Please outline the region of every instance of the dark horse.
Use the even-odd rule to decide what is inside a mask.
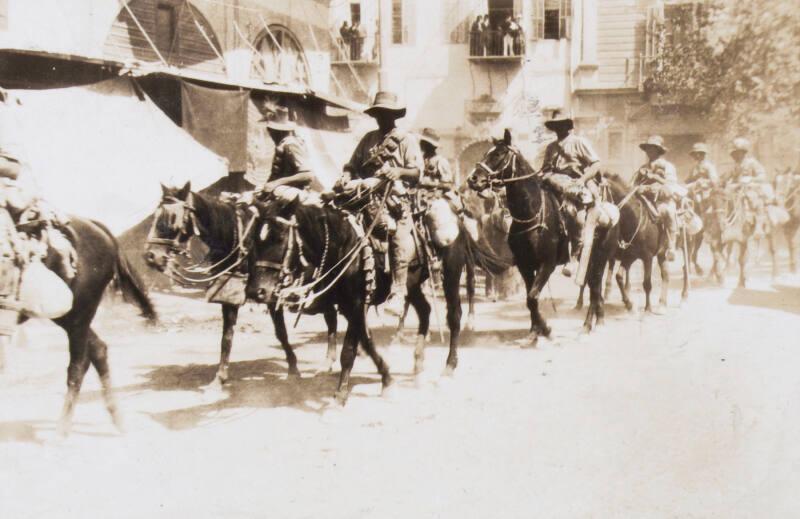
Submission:
[[[156,322],[157,316],[143,283],[119,248],[118,243],[110,231],[99,223],[72,216],[70,227],[67,232],[77,254],[76,275],[67,281],[60,256],[51,250],[45,260],[45,264],[65,280],[73,294],[73,303],[70,312],[52,321],[66,332],[69,344],[70,360],[67,372],[67,392],[59,425],[59,433],[65,436],[70,432],[74,408],[86,373],[91,363],[98,373],[106,406],[116,427],[122,432],[122,419],[113,393],[108,362],[107,345],[91,327],[92,322],[108,285],[113,279],[126,300],[138,307],[145,318],[152,322]]]
[[[162,187],[162,198],[154,218],[147,245],[146,260],[149,265],[160,271],[170,273],[170,259],[177,253],[186,252],[190,237],[195,236],[208,246],[209,250],[207,260],[213,264],[208,276],[213,277],[228,270],[237,260],[237,250],[244,238],[238,235],[242,233],[234,204],[191,191],[191,185],[187,182],[182,188]],[[221,384],[227,383],[230,356],[235,328],[241,304],[221,303],[223,322],[220,359],[215,380]],[[283,311],[270,301],[267,306],[274,325],[275,333],[285,353],[289,376],[300,376],[296,356],[289,342]],[[270,257],[268,252],[272,250],[268,243],[258,243],[252,259],[268,264],[281,261],[281,257]],[[328,327],[329,351],[336,348],[336,314],[334,309],[327,309],[325,316]]]
[[[642,261],[644,268],[643,286],[645,293],[645,311],[652,312],[651,299],[653,258],[657,259],[662,279],[659,303],[666,306],[669,281],[668,263],[666,255],[667,245],[666,233],[661,224],[650,213],[643,200],[637,195],[632,195],[633,188],[618,175],[607,172],[604,176],[612,201],[620,207],[619,238],[618,250],[611,262],[611,271],[616,260],[621,264],[616,273],[616,280],[622,294],[623,302],[628,310],[633,310],[633,305],[629,297],[627,279],[631,265],[638,260]],[[683,298],[688,297],[688,278],[684,277]]]
[[[531,318],[530,337],[531,345],[535,345],[539,335],[550,336],[551,330],[539,310],[538,298],[559,261],[559,250],[561,239],[558,202],[553,194],[543,188],[533,169],[512,142],[511,132],[506,129],[503,139],[497,140],[467,179],[470,188],[480,193],[499,184],[505,186],[508,206],[513,222],[509,231],[508,242],[518,269],[525,282],[527,293],[527,305]]]
[[[298,244],[284,244],[283,251],[299,249],[306,263],[315,267],[320,276],[317,285],[330,288],[314,302],[322,307],[335,304],[348,321],[348,329],[352,335],[349,343],[346,336],[341,356],[342,377],[336,394],[340,401],[346,400],[348,379],[353,360],[350,350],[360,343],[372,357],[380,372],[382,364],[370,350],[374,350],[365,319],[361,314],[366,311],[367,301],[364,282],[363,259],[352,258],[352,267],[343,273],[339,263],[365,245],[365,239],[360,238],[344,213],[330,206],[305,205],[297,201],[274,200],[266,203],[264,212],[271,229],[285,237],[290,234],[280,229],[281,222],[292,221]],[[462,311],[461,307],[460,284],[462,273],[466,270],[469,276],[475,264],[494,272],[508,267],[499,258],[479,247],[465,228],[460,224],[458,238],[451,244],[434,251],[441,258],[443,287],[447,305],[447,321],[450,334],[449,352],[444,373],[448,375],[453,373],[458,363],[457,349],[460,335]],[[412,262],[406,287],[406,300],[415,310],[419,318],[414,358],[414,373],[421,373],[424,365],[424,345],[430,326],[431,306],[424,293],[424,283],[429,277],[428,265],[423,261]],[[380,268],[375,268],[377,286],[370,304],[378,305],[384,301],[389,292],[391,276]],[[359,299],[355,301],[347,300],[357,294]],[[332,249],[325,244],[338,244]]]

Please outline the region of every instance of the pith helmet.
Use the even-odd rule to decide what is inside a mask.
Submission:
[[[668,150],[664,145],[664,139],[659,135],[652,135],[644,142],[639,145],[640,149],[647,152],[647,149],[657,149],[661,154],[665,154]]]
[[[690,155],[699,154],[708,154],[708,148],[706,144],[701,142],[694,144],[691,151],[690,150]]]
[[[404,117],[406,113],[406,108],[399,103],[397,95],[391,92],[385,91],[380,91],[376,93],[373,104],[364,111],[367,115],[374,116],[375,113],[382,111],[392,113],[396,119]]]
[[[433,146],[434,148],[438,148],[440,144],[440,138],[438,134],[434,129],[430,128],[424,128],[420,136],[419,137],[420,141],[426,142]]]
[[[560,110],[554,110],[551,119],[545,122],[544,125],[548,130],[556,132],[560,130],[572,130],[574,127],[574,123],[573,119],[568,116],[564,116]]]
[[[742,152],[746,153],[750,151],[751,144],[746,138],[740,137],[733,140],[731,149],[730,154],[737,152]]]
[[[294,131],[296,128],[296,124],[290,120],[290,116],[288,108],[284,107],[279,107],[271,114],[261,120],[263,121],[267,121],[266,128],[281,131]]]

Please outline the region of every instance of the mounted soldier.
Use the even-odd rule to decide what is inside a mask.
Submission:
[[[573,133],[574,123],[570,117],[560,117],[560,111],[555,111],[552,118],[544,123],[545,127],[556,134],[556,140],[547,145],[541,169],[544,184],[552,189],[561,201],[563,215],[567,222],[566,229],[571,238],[572,250],[570,256],[576,259],[580,247],[582,230],[586,220],[586,208],[594,206],[595,199],[599,197],[599,189],[593,179],[599,159],[588,140]],[[573,271],[566,264],[562,269],[562,275],[571,276]]]
[[[749,199],[758,214],[759,223],[756,230],[756,234],[765,234],[770,231],[766,228],[767,222],[762,220],[765,212],[769,224],[774,227],[784,224],[788,219],[788,214],[785,209],[778,206],[773,187],[770,183],[765,168],[751,153],[751,144],[746,138],[740,137],[734,140],[730,154],[734,161],[734,168],[724,177],[724,185],[729,188],[753,186],[749,193]]]
[[[692,198],[696,203],[701,204],[706,200],[711,189],[719,184],[719,177],[715,165],[707,158],[708,152],[708,148],[705,143],[699,142],[694,144],[692,149],[689,154],[691,158],[695,161],[695,165],[686,181],[687,187],[692,194]]]
[[[679,185],[675,166],[664,157],[667,151],[661,136],[653,135],[645,142],[638,145],[648,157],[648,161],[638,169],[634,176],[632,183],[647,200],[654,204],[668,239],[667,259],[672,262],[675,258],[675,254],[678,228],[677,209],[675,198],[684,194],[685,188]]]
[[[393,274],[393,282],[386,308],[389,313],[401,315],[404,307],[404,295],[408,277],[409,264],[415,257],[417,252],[414,238],[409,201],[407,196],[408,188],[416,185],[424,168],[424,164],[419,144],[412,135],[396,127],[396,120],[405,116],[406,108],[399,103],[396,94],[383,91],[377,93],[371,106],[364,111],[377,122],[379,128],[365,134],[356,147],[350,159],[343,169],[343,173],[335,188],[341,191],[357,190],[369,185],[379,178],[393,182],[392,195],[387,199],[389,236],[389,256]]]

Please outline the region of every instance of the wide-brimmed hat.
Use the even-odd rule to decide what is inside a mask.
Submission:
[[[385,91],[380,91],[376,93],[373,104],[363,112],[373,117],[376,112],[382,111],[392,113],[397,118],[401,118],[405,116],[406,112],[406,108],[399,103],[397,95],[391,92]]]
[[[17,156],[11,152],[0,147],[0,177],[5,178],[16,179],[19,175],[21,171],[21,167],[20,162]]]
[[[290,114],[288,108],[284,107],[278,107],[260,121],[266,122],[267,128],[279,131],[294,131],[297,126],[290,118]]]
[[[701,142],[694,144],[690,152],[688,153],[691,155],[703,153],[704,154],[708,154],[708,148],[706,144]]]
[[[733,140],[731,149],[730,154],[737,152],[742,152],[746,153],[750,151],[751,144],[746,138],[740,137]]]
[[[661,154],[665,154],[668,150],[664,145],[664,141],[662,137],[658,135],[652,135],[644,142],[639,145],[640,149],[644,151],[654,148],[659,150]]]
[[[426,142],[433,146],[434,148],[438,148],[440,144],[440,138],[438,134],[434,129],[430,128],[424,128],[419,136],[419,140]]]
[[[563,116],[560,110],[554,110],[551,119],[547,121],[545,121],[544,125],[548,130],[556,132],[559,130],[570,130],[574,129],[574,123],[573,119],[568,116]]]

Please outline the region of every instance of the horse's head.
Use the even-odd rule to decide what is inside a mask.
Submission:
[[[188,240],[196,231],[196,226],[193,214],[191,186],[188,181],[183,187],[178,188],[168,187],[162,184],[162,196],[153,218],[153,222],[147,238],[145,258],[148,265],[160,271],[165,271],[171,258],[177,254],[188,255],[187,246]]]
[[[506,129],[502,139],[495,139],[492,146],[477,164],[467,179],[467,185],[481,196],[487,196],[487,191],[502,185],[507,181],[514,177],[518,160],[521,158],[519,150],[513,145],[511,131]]]
[[[289,249],[294,245],[293,222],[274,215],[270,220],[265,220],[256,236],[252,253],[255,267],[254,274],[257,278],[258,293],[254,295],[256,300],[263,303],[270,303],[275,302],[283,279],[288,274],[287,270],[291,270],[291,266],[293,251]]]

